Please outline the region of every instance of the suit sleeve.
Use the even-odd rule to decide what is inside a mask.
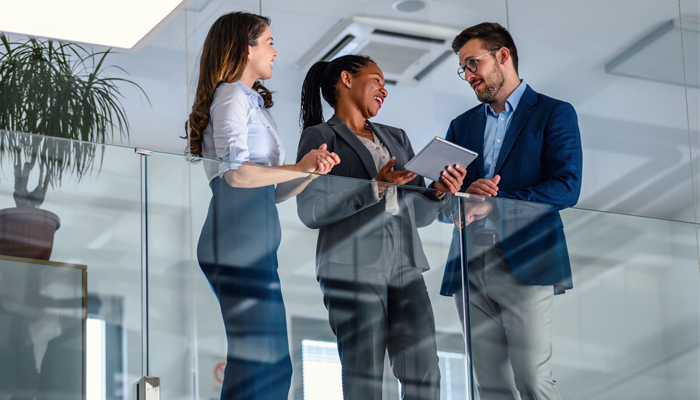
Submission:
[[[582,175],[582,151],[579,127],[576,113],[573,107],[567,103],[559,103],[553,110],[543,133],[544,149],[544,173],[548,178],[543,182],[535,186],[513,191],[498,191],[498,197],[550,204],[561,207],[567,207],[574,206],[577,202],[580,194]]]
[[[356,213],[380,202],[375,196],[371,183],[339,177],[332,177],[320,176],[312,181],[297,197],[297,213],[302,222],[309,228],[316,229],[335,223],[351,216]],[[323,130],[316,127],[310,127],[303,131],[299,145],[297,159],[298,161],[308,152],[319,147],[324,143],[329,144],[328,151],[335,151],[331,146],[332,141],[325,137]]]

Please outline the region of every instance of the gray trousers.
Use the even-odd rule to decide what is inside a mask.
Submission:
[[[363,266],[331,263],[320,268],[318,276],[323,294],[324,303],[329,313],[329,323],[336,337],[342,368],[343,395],[345,400],[382,400],[384,359],[388,355],[393,373],[401,383],[400,398],[404,400],[440,400],[440,375],[436,341],[434,315],[421,269],[408,265],[401,265],[399,256],[402,249],[400,235],[401,229],[398,217],[388,217],[384,228],[386,236],[383,253],[376,264]]]
[[[554,290],[552,286],[534,286],[521,284],[510,271],[500,243],[490,247],[474,246],[475,257],[469,262],[469,290],[471,321],[472,354],[479,398],[483,400],[506,399],[556,399],[561,400],[550,370],[552,319]],[[464,329],[464,298],[461,290],[454,298],[461,323]]]

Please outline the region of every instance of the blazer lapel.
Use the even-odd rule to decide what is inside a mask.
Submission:
[[[494,174],[498,174],[499,171],[519,135],[522,131],[526,123],[536,108],[537,100],[537,93],[528,86],[523,94],[519,103],[514,113],[513,118],[507,131],[500,151],[496,166],[494,170]]]
[[[484,153],[483,155],[484,147],[484,134],[486,121],[485,110],[485,106],[483,103],[471,116],[468,130],[472,130],[472,134],[467,135],[467,142],[465,147],[477,153],[478,156],[474,163],[476,165],[479,176],[481,178],[485,177],[484,164]]]
[[[396,157],[396,163],[393,170],[399,171],[404,170],[404,165],[408,162],[405,151],[401,151],[401,149],[392,136],[384,129],[380,126],[376,125],[369,121],[367,121],[370,128],[378,137],[381,142],[382,142],[389,152],[390,156]]]
[[[375,178],[378,172],[374,164],[374,161],[369,151],[360,140],[345,124],[342,120],[335,115],[333,115],[328,121],[328,125],[354,150],[360,159],[370,177]]]

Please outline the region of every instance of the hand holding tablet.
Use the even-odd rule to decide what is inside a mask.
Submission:
[[[438,137],[435,137],[414,157],[405,165],[405,169],[409,171],[428,178],[436,182],[440,182],[442,172],[449,166],[460,165],[465,168],[477,158],[478,154],[472,151]]]

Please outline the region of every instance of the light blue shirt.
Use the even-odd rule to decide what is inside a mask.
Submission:
[[[495,169],[505,135],[512,119],[512,117],[527,86],[522,80],[520,84],[511,94],[506,101],[505,110],[497,115],[490,105],[486,104],[485,110],[486,116],[486,121],[483,146],[484,150],[484,169],[486,176],[483,178],[492,179],[495,173]]]
[[[527,86],[522,80],[520,84],[511,94],[506,101],[505,110],[497,115],[488,103],[485,108],[486,117],[486,121],[483,146],[484,150],[484,163],[485,179],[491,179],[494,177],[496,164],[501,150],[506,133],[512,119],[514,113]],[[484,220],[484,228],[488,230],[495,229],[495,223],[490,219]]]
[[[274,120],[269,112],[264,106],[264,100],[257,92],[238,81],[234,83],[222,83],[216,88],[210,110],[210,121],[204,131],[202,154],[204,158],[218,160],[219,162],[204,162],[204,168],[209,180],[221,176],[228,170],[236,169],[242,164],[248,161],[265,166],[276,166],[284,164],[285,152],[283,144],[279,137]]]

